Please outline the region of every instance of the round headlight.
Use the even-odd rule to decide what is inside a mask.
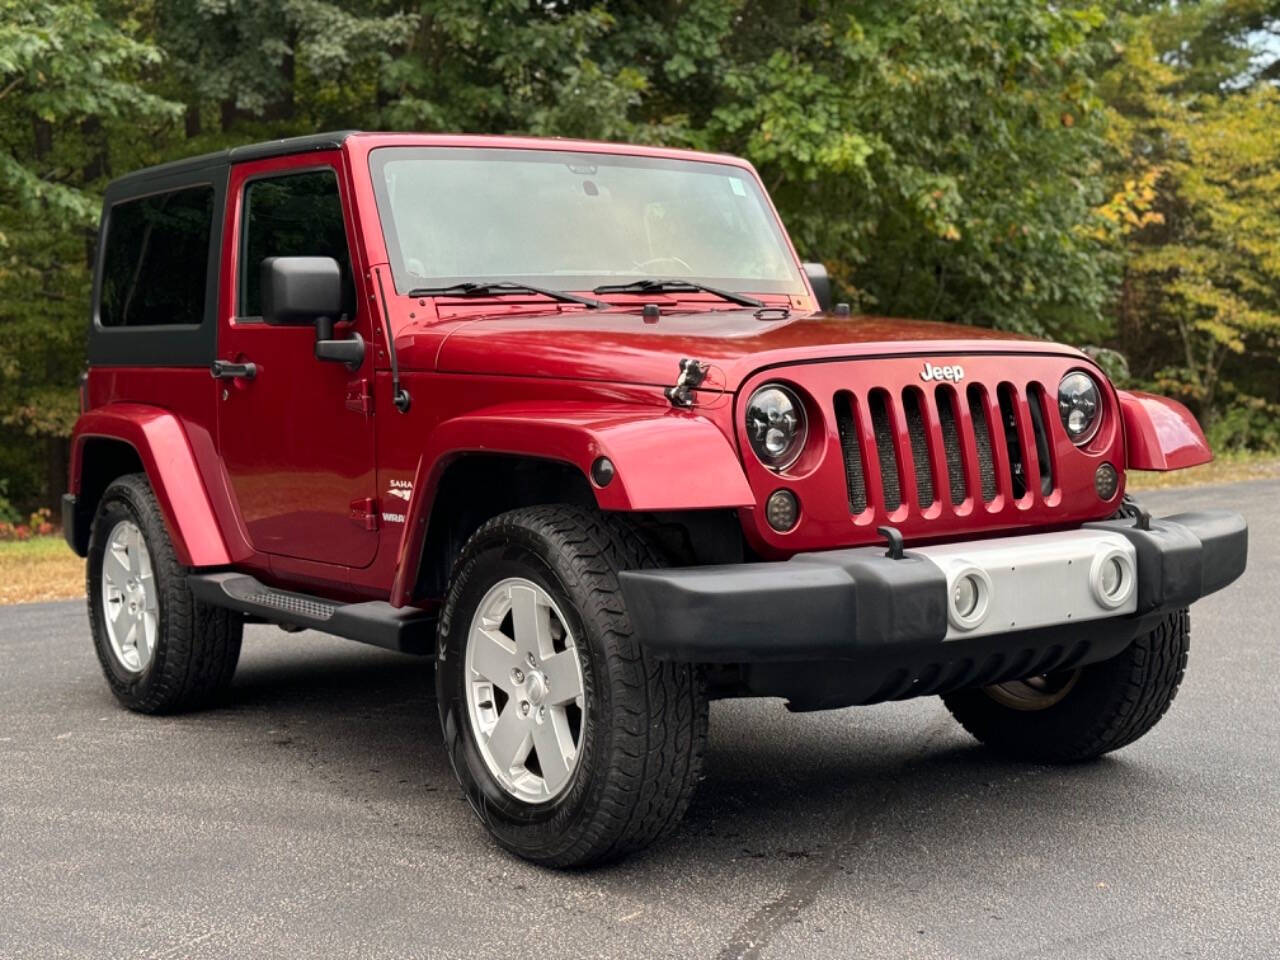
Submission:
[[[1077,445],[1083,445],[1093,438],[1101,423],[1101,393],[1097,384],[1089,375],[1079,371],[1072,371],[1061,380],[1058,390],[1058,402],[1061,421],[1070,439]]]
[[[756,390],[748,400],[745,417],[748,440],[756,455],[764,465],[774,470],[781,470],[794,463],[803,448],[807,432],[806,418],[803,405],[796,393],[789,388],[778,384],[768,384]]]

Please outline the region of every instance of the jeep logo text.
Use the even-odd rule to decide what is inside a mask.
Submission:
[[[925,361],[920,376],[923,381],[939,381],[944,380],[954,382],[960,382],[964,376],[963,366],[958,365],[936,366]]]

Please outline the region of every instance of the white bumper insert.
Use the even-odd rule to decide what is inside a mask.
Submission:
[[[1094,530],[1075,530],[909,549],[909,553],[926,558],[944,572],[948,587],[948,640],[1002,633],[1133,613],[1136,609],[1136,553],[1130,541],[1120,534]]]

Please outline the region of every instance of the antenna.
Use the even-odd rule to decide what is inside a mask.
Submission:
[[[393,402],[397,410],[402,413],[406,413],[409,409],[411,404],[411,398],[407,390],[403,389],[400,384],[398,360],[381,273],[378,268],[374,268],[382,305],[383,320],[392,372]]]

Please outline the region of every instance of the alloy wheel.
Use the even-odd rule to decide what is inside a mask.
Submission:
[[[1041,675],[993,685],[984,688],[989,697],[1012,709],[1026,711],[1034,711],[1046,709],[1059,703],[1075,686],[1081,674],[1081,670],[1077,669]]]
[[[468,633],[465,660],[468,712],[479,751],[491,774],[508,794],[527,803],[545,803],[567,790],[580,758],[585,726],[583,672],[575,640],[557,604],[541,586],[525,578],[507,578],[492,586],[479,603]]]
[[[140,529],[133,521],[123,520],[116,523],[108,536],[103,554],[101,582],[102,608],[109,645],[119,665],[129,673],[139,674],[145,671],[154,657],[158,624],[158,595],[151,557]]]

